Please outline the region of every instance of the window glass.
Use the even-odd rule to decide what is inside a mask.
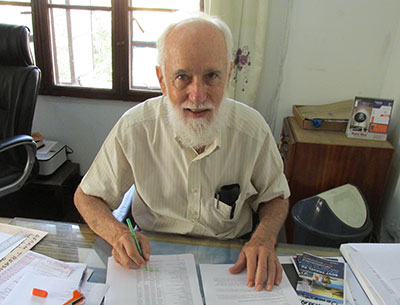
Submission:
[[[41,93],[53,95],[80,96],[103,98],[131,99],[139,101],[158,94],[159,85],[156,75],[157,56],[156,41],[163,30],[172,20],[175,16],[174,11],[199,11],[204,0],[11,0],[0,0],[0,23],[26,25],[30,30],[31,51],[35,62],[42,70],[42,80]],[[38,44],[36,48],[40,62],[36,61],[33,44],[34,38],[33,23],[36,31],[35,39]],[[116,20],[112,20],[112,16],[117,16]],[[112,90],[94,90],[96,89],[114,89]],[[112,59],[119,59],[113,64]],[[37,8],[32,12],[32,6]],[[114,46],[112,35],[114,35]],[[113,88],[114,83],[118,85]],[[41,41],[36,40],[40,37]]]
[[[23,0],[13,0],[12,2],[25,3],[29,3],[30,5],[31,1]],[[9,5],[10,1],[6,1],[2,0],[0,1],[0,5],[2,3],[8,3]]]
[[[63,5],[71,5],[90,6],[110,7],[111,7],[111,0],[50,0],[49,2],[50,4]]]
[[[172,9],[179,10],[198,11],[200,6],[200,0],[167,0],[169,1],[163,0],[131,0],[131,4],[133,7],[144,8],[167,8]]]
[[[156,74],[157,56],[157,52],[156,48],[142,47],[132,47],[132,67],[135,67],[132,70],[132,83],[131,87],[141,88],[158,89],[160,88],[158,80]]]
[[[165,28],[171,21],[171,13],[167,12],[141,11],[133,11],[131,15],[132,29],[132,40],[137,41],[156,42],[159,36]],[[157,20],[157,23],[155,24],[154,20]]]
[[[131,3],[135,7],[141,7],[141,10],[131,10],[130,16],[130,31],[131,35],[130,44],[131,67],[130,68],[131,78],[130,89],[139,88],[160,89],[159,84],[156,76],[155,69],[157,62],[156,41],[167,25],[171,23],[175,17],[174,11],[164,11],[156,9],[179,9],[195,11],[200,11],[200,0],[188,0],[182,1],[178,0],[172,1],[135,1]],[[158,8],[147,10],[144,8]]]
[[[112,64],[111,41],[111,12],[90,10],[51,8],[50,11],[54,72],[55,81],[56,85],[100,88],[104,88],[108,89],[112,88]]]

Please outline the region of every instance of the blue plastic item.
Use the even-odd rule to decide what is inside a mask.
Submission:
[[[298,244],[333,247],[339,247],[342,243],[355,242],[363,242],[371,232],[373,227],[368,208],[364,200],[365,210],[365,221],[358,227],[354,227],[347,224],[335,214],[324,199],[318,196],[314,196],[298,202],[291,208],[291,216],[295,223],[294,232],[293,243]],[[360,208],[345,207],[352,213],[360,213]]]

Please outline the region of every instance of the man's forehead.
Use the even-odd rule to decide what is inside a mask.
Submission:
[[[198,33],[204,31],[210,34],[214,32],[223,35],[222,31],[217,26],[210,22],[206,21],[201,21],[198,20],[194,21],[190,21],[179,23],[172,28],[170,32],[170,34],[176,32],[180,34],[185,33],[190,34],[188,35],[193,35]]]
[[[208,24],[200,23],[182,24],[167,36],[165,48],[165,63],[174,65],[174,69],[193,69],[196,65],[201,64],[202,69],[221,69],[227,65],[227,51],[226,44],[223,33],[218,29],[216,29]]]
[[[174,47],[178,45],[182,45],[189,42],[193,43],[198,42],[211,42],[220,44],[226,46],[226,44],[223,32],[217,27],[211,23],[207,22],[196,21],[194,22],[189,22],[176,25],[170,32],[166,38],[166,47],[169,48]]]

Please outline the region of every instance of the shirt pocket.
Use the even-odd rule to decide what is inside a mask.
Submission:
[[[232,211],[232,207],[220,200],[214,198],[214,204],[213,209],[218,216],[222,218],[229,219],[230,219],[231,211]],[[239,201],[240,195],[239,198],[236,200]]]
[[[252,213],[250,205],[245,204],[246,200],[258,192],[256,190],[251,184],[244,189],[241,193],[235,203],[235,207],[232,219],[230,218],[232,210],[231,206],[216,198],[212,198],[211,205],[208,215],[208,226],[209,226],[217,238],[232,238],[241,233],[248,227],[251,220]]]

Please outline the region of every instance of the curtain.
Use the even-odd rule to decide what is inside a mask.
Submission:
[[[247,104],[248,105],[254,107],[257,91],[259,85],[260,75],[263,65],[264,53],[266,38],[267,27],[268,7],[269,0],[204,0],[204,11],[210,15],[216,16],[223,20],[230,27],[233,37],[233,54],[234,66],[232,74],[232,78],[229,90],[229,97]]]

